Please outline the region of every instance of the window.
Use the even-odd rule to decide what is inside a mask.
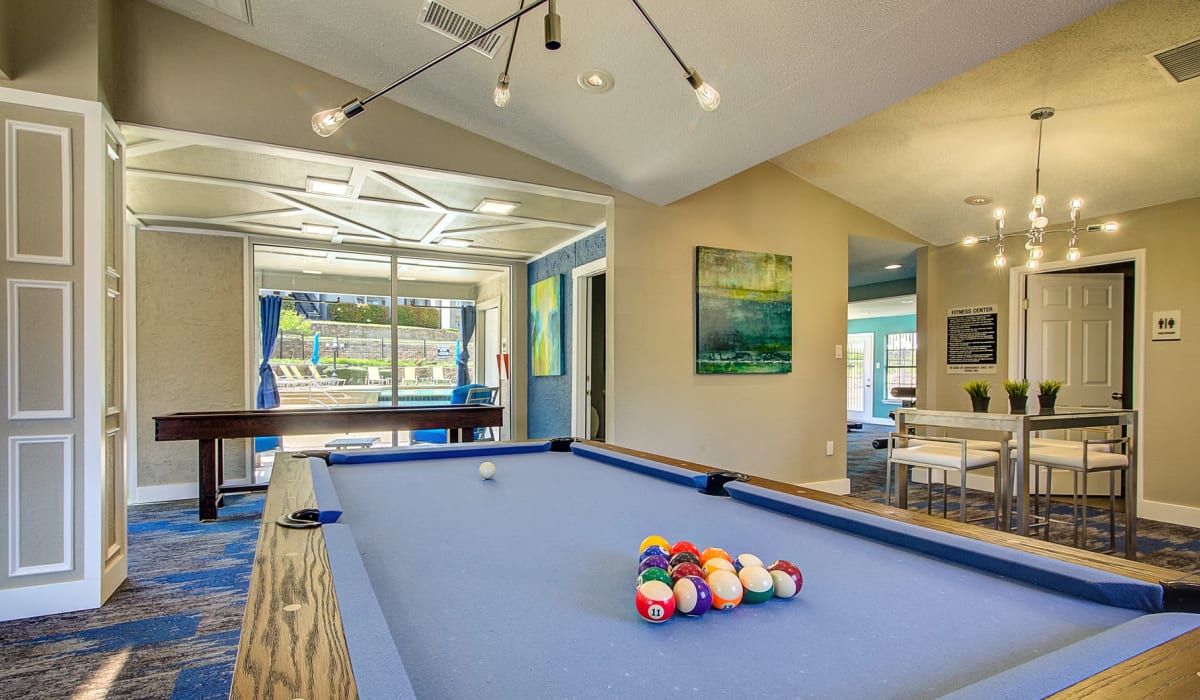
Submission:
[[[895,387],[916,387],[916,362],[917,336],[916,332],[890,334],[886,336],[886,400],[893,400],[891,390]]]

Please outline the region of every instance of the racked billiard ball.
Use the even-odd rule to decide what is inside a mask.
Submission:
[[[803,578],[799,569],[789,561],[783,560],[777,560],[768,567],[774,583],[774,596],[782,598],[789,598],[794,596],[801,590],[803,583]]]
[[[672,567],[668,571],[674,581],[678,581],[681,577],[689,576],[704,577],[704,573],[699,566],[691,562],[684,562]]]
[[[670,557],[670,565],[673,567],[681,563],[688,562],[695,563],[698,567],[701,563],[699,557],[695,554],[685,551],[675,553],[675,554]]]
[[[635,606],[639,615],[644,619],[653,623],[660,623],[670,618],[675,609],[675,599],[672,587],[661,581],[651,580],[638,587],[635,599]]]
[[[732,560],[727,551],[717,547],[708,547],[700,553],[700,561],[701,565],[708,563],[711,559],[718,558],[732,563]]]
[[[754,566],[765,567],[766,566],[760,558],[752,554],[744,553],[734,558],[733,561],[735,568],[739,573],[745,566]]]
[[[708,585],[700,576],[686,576],[676,581],[673,589],[677,611],[682,614],[692,616],[700,616],[712,606],[712,595]]]
[[[687,552],[698,558],[696,563],[700,564],[699,557],[700,553],[697,547],[691,542],[685,540],[681,540],[671,545],[670,550],[671,555],[674,556],[682,552]]]
[[[638,548],[639,554],[651,545],[657,545],[669,551],[670,549],[670,544],[664,537],[657,535],[652,535],[643,539]]]
[[[649,568],[656,567],[664,570],[665,571],[669,569],[669,563],[666,558],[658,555],[652,555],[642,559],[639,564],[638,572],[641,572]]]
[[[668,572],[660,568],[655,567],[651,567],[639,573],[636,580],[636,588],[651,580],[657,580],[667,584],[669,586],[673,585],[674,580]]]
[[[737,574],[733,564],[726,560],[718,558],[712,558],[701,567],[706,577],[715,571],[722,570]]]
[[[772,598],[774,586],[772,574],[761,566],[745,566],[737,573],[743,588],[743,602],[747,604],[756,604],[764,602]]]
[[[660,556],[666,559],[670,559],[669,551],[665,548],[659,545],[650,545],[639,553],[639,562],[649,556]]]
[[[741,603],[743,596],[743,588],[737,575],[729,571],[719,570],[709,575],[706,581],[710,589],[713,601],[711,606],[720,610],[729,610],[735,608]]]

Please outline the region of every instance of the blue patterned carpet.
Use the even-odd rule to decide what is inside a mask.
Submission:
[[[262,506],[262,494],[227,497],[219,522],[199,524],[195,501],[136,506],[129,509],[130,576],[104,607],[96,610],[0,623],[0,698],[92,699],[109,698],[200,700],[227,698],[240,630]],[[1200,572],[1200,530],[1140,520],[1139,547],[1143,561],[1186,572]],[[854,496],[881,503],[885,451],[871,448],[871,439],[886,434],[888,428],[869,425],[848,435],[848,471]],[[990,513],[990,494],[971,492],[968,507],[971,515]],[[1094,549],[1107,547],[1107,529],[1097,520],[1091,534]],[[914,485],[912,508],[924,508],[924,486]],[[1056,542],[1070,539],[1069,527],[1051,531]]]
[[[0,698],[134,698],[188,700],[227,699],[260,520],[262,494],[227,497],[219,522],[199,524],[195,501],[135,506],[129,509],[129,577],[101,609],[0,623]]]

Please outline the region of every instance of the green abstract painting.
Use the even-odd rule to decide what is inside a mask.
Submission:
[[[792,265],[790,256],[698,246],[696,256],[696,345],[697,349],[696,372],[700,374],[721,373],[787,373],[791,371],[792,327]]]
[[[533,375],[538,376],[563,375],[562,317],[561,302],[561,275],[555,275],[531,285],[530,298],[530,339]]]

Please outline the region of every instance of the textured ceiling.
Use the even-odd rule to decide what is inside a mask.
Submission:
[[[936,245],[954,243],[967,235],[990,233],[994,206],[1008,210],[1009,231],[1021,229],[1034,192],[1038,124],[1027,116],[1035,107],[1055,107],[1056,115],[1042,123],[1041,191],[1047,198],[1047,215],[1053,223],[1067,221],[1069,199],[1083,197],[1083,218],[1107,219],[1111,214],[1200,195],[1200,79],[1175,84],[1146,55],[1200,36],[1200,3],[1195,0],[1127,0],[774,159],[776,163],[810,182]],[[968,206],[963,200],[970,195],[984,195],[995,201],[987,206]]]
[[[559,5],[563,31],[563,49],[551,53],[542,48],[542,7],[528,14],[514,45],[511,105],[500,111],[489,99],[508,44],[491,60],[472,51],[462,52],[390,93],[388,98],[655,203],[668,203],[833,131],[1109,5],[1112,0],[828,0],[820,2],[687,2],[683,0],[644,0],[645,7],[684,59],[722,93],[721,107],[711,114],[700,111],[680,69],[631,3],[620,0],[563,0]],[[241,22],[197,0],[154,0],[158,4],[233,35],[363,87],[361,98],[452,47],[454,42],[417,25],[422,0],[364,0],[339,6],[290,0],[252,0],[252,23]],[[449,0],[448,5],[488,24],[513,12],[517,4],[495,0]],[[579,72],[601,67],[615,76],[615,88],[604,94],[585,93],[575,82]],[[379,129],[369,109],[344,128]],[[318,95],[331,108],[356,95]],[[310,119],[298,113],[277,118]]]

